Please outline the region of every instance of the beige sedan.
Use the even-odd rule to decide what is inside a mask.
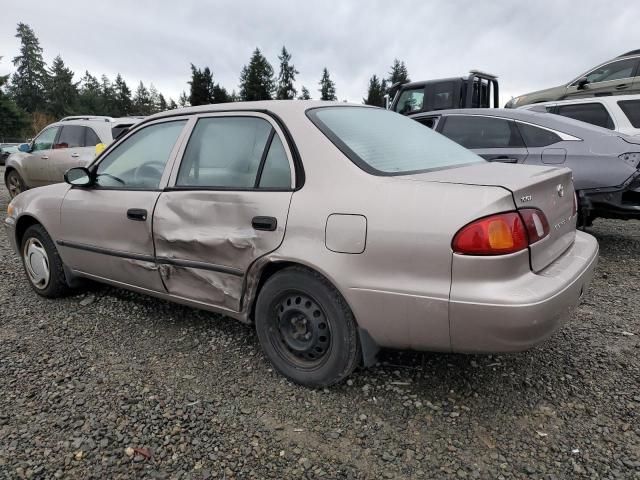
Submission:
[[[575,229],[577,208],[569,169],[489,163],[446,138],[401,115],[377,108],[328,102],[274,101],[194,107],[150,116],[109,147],[88,168],[74,168],[65,175],[67,182],[21,193],[9,204],[6,224],[34,291],[49,298],[65,294],[84,277],[203,309],[219,312],[255,326],[265,354],[279,371],[297,383],[323,387],[344,380],[358,364],[371,365],[380,347],[457,352],[496,352],[528,349],[546,339],[570,314],[590,282],[599,252],[595,238]]]

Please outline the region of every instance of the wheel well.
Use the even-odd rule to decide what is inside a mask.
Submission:
[[[35,218],[27,215],[23,215],[25,216],[20,217],[17,222],[15,232],[17,248],[21,248],[22,240],[24,234],[27,229],[28,228],[33,225],[40,224]]]
[[[11,171],[15,171],[17,170],[13,167],[6,167],[4,174],[4,181],[6,187],[7,185],[7,181],[8,175]]]

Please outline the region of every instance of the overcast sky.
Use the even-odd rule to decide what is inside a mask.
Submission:
[[[238,88],[239,73],[255,47],[259,47],[277,71],[279,50],[285,44],[298,71],[297,88],[305,84],[315,99],[322,68],[326,66],[336,84],[339,99],[361,102],[371,74],[386,75],[394,58],[405,60],[412,81],[462,75],[474,68],[499,75],[502,103],[516,95],[565,83],[596,64],[640,46],[637,23],[640,16],[640,1],[499,0],[382,1],[348,0],[296,1],[292,0],[138,1],[103,0],[96,2],[73,0],[0,0],[0,74],[11,73],[11,59],[18,53],[19,43],[14,37],[17,21],[28,23],[37,32],[47,64],[59,53],[80,79],[86,69],[96,76],[106,74],[112,79],[119,71],[133,90],[141,79],[147,86],[152,83],[166,96],[176,99],[188,86],[190,63],[211,68],[217,81],[230,91]]]

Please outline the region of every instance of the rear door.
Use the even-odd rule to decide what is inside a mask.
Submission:
[[[522,163],[526,160],[528,152],[513,120],[496,117],[476,115],[453,114],[445,117],[438,122],[437,130],[444,135],[465,147],[472,150],[486,160],[507,163]]]
[[[69,169],[75,167],[88,165],[95,157],[95,145],[101,141],[93,129],[80,125],[63,125],[59,136],[50,155],[47,174],[49,183],[63,182],[64,173]]]
[[[179,297],[233,311],[239,311],[246,273],[252,263],[262,256],[276,249],[283,241],[291,196],[295,185],[292,156],[280,128],[268,115],[248,112],[202,115],[198,117],[188,141],[183,148],[182,160],[174,169],[169,188],[160,195],[153,218],[156,253],[163,281],[169,293]]]

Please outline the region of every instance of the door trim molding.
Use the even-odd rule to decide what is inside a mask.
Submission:
[[[139,254],[108,249],[91,245],[84,244],[62,240],[57,240],[57,245],[80,250],[122,258],[144,261],[152,263],[173,265],[178,267],[191,268],[213,271],[228,274],[239,277],[243,277],[245,272],[243,270],[232,267],[197,261],[172,258],[168,257],[154,257],[153,255]]]

